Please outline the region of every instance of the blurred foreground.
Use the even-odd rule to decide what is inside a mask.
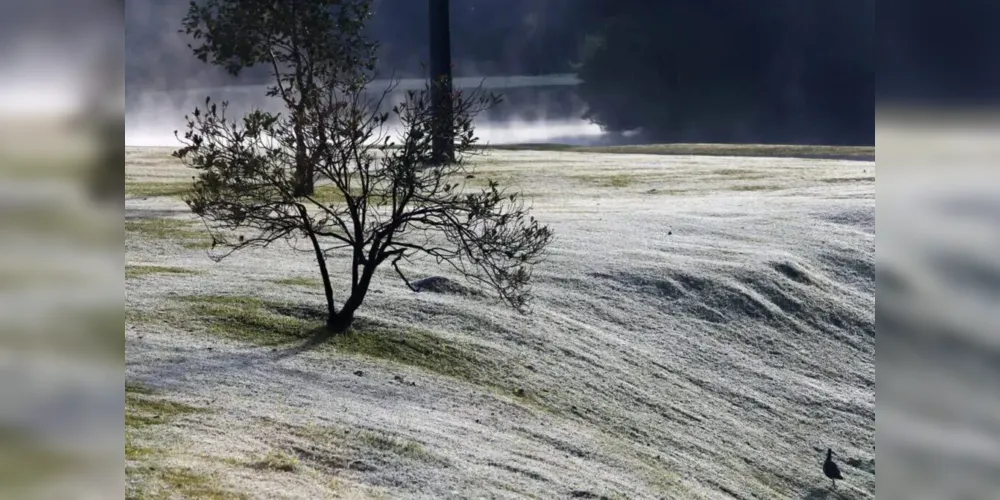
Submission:
[[[25,3],[4,2],[0,9],[0,36],[5,48],[0,57],[0,292],[0,498],[112,498],[123,491],[123,341],[118,332],[123,322],[122,173],[121,129],[121,46],[115,47],[113,27],[121,13],[120,1],[86,0],[70,4],[54,0]]]
[[[877,206],[879,237],[876,273],[877,300],[876,319],[880,349],[877,362],[882,374],[881,417],[877,424],[876,439],[880,441],[883,466],[879,489],[885,499],[994,498],[1000,489],[1000,395],[996,383],[1000,378],[1000,140],[1000,115],[991,110],[880,110],[877,132],[878,150],[882,164]]]
[[[124,319],[123,309],[121,178],[111,203],[95,197],[108,189],[94,190],[96,173],[101,173],[97,186],[107,186],[107,167],[94,168],[107,155],[98,139],[57,119],[32,123],[7,119],[0,126],[0,375],[0,496],[14,498],[106,498],[121,491],[122,479],[123,412],[122,377],[124,340],[118,335]],[[31,488],[44,486],[46,494]]]

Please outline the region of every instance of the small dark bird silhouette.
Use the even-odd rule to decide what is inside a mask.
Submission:
[[[823,471],[826,477],[830,478],[832,482],[832,487],[836,488],[836,479],[844,479],[837,464],[831,458],[834,453],[829,447],[827,451],[826,459],[823,465]]]

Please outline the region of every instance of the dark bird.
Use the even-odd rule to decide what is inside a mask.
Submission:
[[[834,453],[832,449],[828,448],[825,462],[823,464],[823,471],[826,477],[830,478],[832,482],[832,486],[835,488],[837,479],[844,479],[837,464],[831,458]]]

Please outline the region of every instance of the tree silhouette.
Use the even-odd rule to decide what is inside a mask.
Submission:
[[[444,126],[436,121],[428,90],[412,91],[389,113],[378,111],[393,87],[373,96],[365,88],[374,78],[374,45],[360,35],[368,12],[368,1],[299,0],[286,10],[269,1],[208,0],[192,6],[185,25],[197,39],[207,40],[195,53],[217,64],[236,68],[266,60],[273,67],[271,94],[283,98],[288,114],[252,111],[238,120],[227,116],[227,103],[215,104],[209,98],[187,118],[187,129],[174,156],[200,172],[186,203],[205,223],[213,237],[213,259],[223,259],[238,250],[284,240],[316,257],[328,306],[327,328],[334,333],[347,332],[366,296],[376,269],[388,261],[406,283],[410,283],[397,264],[423,254],[450,266],[475,283],[493,290],[502,301],[522,312],[527,310],[531,267],[540,261],[553,235],[529,215],[518,193],[508,193],[492,180],[476,191],[467,185],[473,171],[466,160],[476,143],[472,117],[500,100],[477,89],[469,94],[454,91],[445,96],[455,119]],[[350,290],[340,303],[335,300],[329,263],[339,249],[349,251]],[[455,161],[434,161],[432,142],[444,134],[455,138]],[[317,181],[311,190],[302,190],[304,163],[309,177]]]

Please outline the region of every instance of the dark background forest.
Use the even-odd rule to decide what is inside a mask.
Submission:
[[[942,101],[960,96],[980,100],[995,97],[1000,80],[998,31],[988,28],[1000,15],[1000,4],[984,1],[970,5],[981,15],[952,17],[940,2],[881,1],[878,12],[882,28],[875,37],[876,0],[803,1],[789,0],[452,0],[452,50],[456,76],[577,73],[585,82],[574,90],[587,106],[586,117],[612,132],[642,129],[644,138],[652,141],[874,144],[875,101]],[[238,82],[194,59],[175,30],[187,6],[187,0],[126,0],[126,84],[129,89],[187,88]],[[424,77],[428,51],[426,0],[375,0],[369,34],[381,44],[379,72],[400,77]],[[238,79],[243,83],[262,82],[262,73],[249,72]]]

